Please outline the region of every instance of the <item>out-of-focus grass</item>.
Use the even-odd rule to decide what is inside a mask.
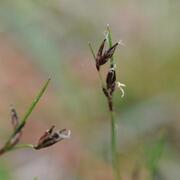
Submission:
[[[165,133],[162,132],[160,135],[160,136],[156,141],[154,145],[153,144],[147,148],[149,148],[149,153],[147,153],[147,164],[150,171],[151,177],[152,179],[156,179],[159,175],[159,171],[158,166],[160,164],[158,164],[162,156],[163,150],[164,152],[166,139]]]

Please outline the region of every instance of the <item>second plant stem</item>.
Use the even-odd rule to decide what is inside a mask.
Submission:
[[[114,116],[114,112],[112,107],[112,109],[113,110],[109,109],[111,121],[111,152],[112,160],[112,164],[114,171],[114,175],[116,180],[121,180],[119,169],[119,164],[117,148],[117,136],[116,125],[117,127],[116,122],[116,120]],[[112,46],[112,39],[111,32],[109,26],[107,26],[107,31],[108,35],[107,37],[110,49]],[[114,67],[114,58],[112,55],[110,63],[110,67]],[[113,96],[111,100],[112,101],[112,105],[113,107]]]
[[[116,129],[116,120],[114,116],[114,112],[110,110],[109,113],[110,111],[111,127],[111,150],[112,164],[114,171],[114,175],[116,180],[120,180],[121,178],[120,179],[119,167],[119,163],[117,149],[117,140],[116,136],[117,138]]]

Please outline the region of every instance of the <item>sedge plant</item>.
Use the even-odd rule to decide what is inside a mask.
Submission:
[[[116,180],[120,180],[121,178],[119,168],[118,152],[117,139],[117,124],[116,120],[114,116],[114,103],[113,98],[114,92],[117,87],[121,90],[122,94],[122,98],[124,96],[124,92],[123,87],[125,87],[125,85],[117,81],[116,80],[116,68],[115,61],[113,56],[118,45],[123,43],[119,42],[113,44],[112,39],[111,32],[109,26],[107,26],[107,30],[105,34],[105,37],[100,46],[96,55],[95,53],[91,44],[92,43],[89,43],[89,47],[95,61],[95,63],[99,78],[101,83],[102,89],[102,91],[105,96],[107,100],[108,107],[111,121],[111,151],[112,165],[114,172],[114,176]],[[101,72],[101,66],[109,62],[109,68],[106,77],[106,81],[104,81]],[[107,50],[104,50],[105,44],[107,40],[108,42],[108,46],[109,46]]]
[[[53,126],[44,133],[40,138],[37,144],[38,145],[28,144],[19,144],[23,131],[23,129],[27,122],[29,117],[35,108],[41,98],[45,92],[50,82],[50,79],[48,79],[40,91],[31,104],[21,121],[19,121],[19,118],[15,109],[12,105],[11,108],[11,122],[13,127],[13,131],[5,143],[3,147],[0,148],[0,155],[2,155],[10,151],[23,148],[29,148],[37,150],[40,149],[48,147],[62,140],[63,139],[70,137],[70,130],[63,129],[61,130],[53,131],[55,127],[56,126]]]

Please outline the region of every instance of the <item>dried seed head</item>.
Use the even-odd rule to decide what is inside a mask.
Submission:
[[[56,126],[53,126],[43,134],[40,138],[38,142],[37,146],[33,147],[36,149],[40,149],[48,147],[62,140],[70,137],[71,133],[71,132],[69,129],[68,131],[65,129],[60,130],[53,132],[53,131],[55,127]]]

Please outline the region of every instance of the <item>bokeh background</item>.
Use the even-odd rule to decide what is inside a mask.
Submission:
[[[49,148],[38,151],[26,149],[11,152],[0,157],[0,180],[33,180],[36,176],[40,180],[113,180],[110,156],[110,122],[106,100],[102,94],[100,84],[91,54],[88,48],[88,41],[91,41],[96,50],[103,38],[107,22],[111,27],[114,42],[122,39],[127,47],[118,47],[115,55],[117,67],[118,80],[126,84],[125,97],[121,99],[121,93],[117,91],[115,95],[115,108],[118,125],[118,150],[120,161],[120,170],[124,180],[146,180],[150,173],[150,162],[157,145],[161,146],[162,136],[164,141],[161,157],[157,157],[157,178],[165,180],[179,180],[180,174],[180,104],[179,100],[180,80],[180,50],[180,25],[179,21],[180,13],[180,1],[176,0],[133,0],[110,1],[94,0],[35,0],[0,0],[0,144],[2,145],[12,131],[9,110],[10,104],[14,104],[21,118],[29,105],[48,77],[53,78],[50,86],[30,118],[24,130],[22,143],[36,143],[40,135],[54,123],[58,129],[67,128],[72,130],[72,137]]]

